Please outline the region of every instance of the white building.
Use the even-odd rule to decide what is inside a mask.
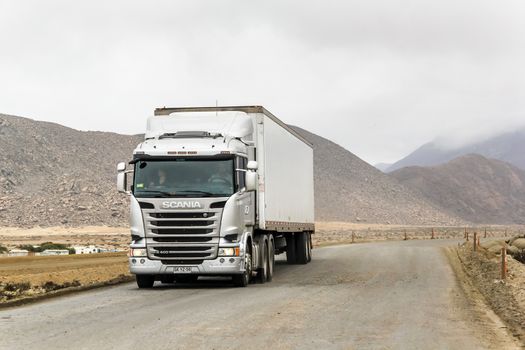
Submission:
[[[8,256],[28,256],[29,252],[26,250],[17,249],[13,249],[9,251]]]
[[[58,255],[69,255],[69,250],[65,249],[47,249],[40,253],[41,256]]]
[[[93,245],[89,245],[91,246],[76,246],[72,247],[75,249],[75,254],[92,254],[99,253],[101,252],[101,248],[99,248]]]

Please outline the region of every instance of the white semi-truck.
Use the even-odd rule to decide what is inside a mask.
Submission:
[[[231,276],[234,285],[244,287],[254,278],[263,283],[272,279],[276,254],[285,253],[288,264],[307,264],[311,259],[311,236],[314,232],[314,205],[313,150],[308,141],[261,106],[225,107],[158,108],[148,120],[145,140],[134,149],[132,162],[118,164],[117,186],[119,191],[129,194],[131,237],[129,264],[140,288],[151,288],[156,280],[166,283],[195,281],[199,276]]]

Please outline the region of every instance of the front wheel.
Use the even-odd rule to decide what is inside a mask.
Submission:
[[[136,282],[139,288],[141,289],[148,288],[152,288],[154,284],[155,278],[155,276],[153,275],[141,275],[137,274],[136,277]]]
[[[244,287],[248,286],[249,283],[251,278],[252,273],[252,269],[251,252],[247,252],[245,255],[245,269],[244,273],[236,275],[233,275],[232,278],[233,284],[237,287]]]

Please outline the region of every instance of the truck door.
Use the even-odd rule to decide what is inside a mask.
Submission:
[[[244,226],[253,226],[255,222],[255,213],[254,206],[255,192],[245,192],[239,196],[237,202],[237,207],[239,211],[240,216],[238,217],[243,218]],[[236,172],[238,188],[240,190],[245,188],[245,177],[247,169],[247,163],[248,161],[246,157],[238,156],[236,159]]]

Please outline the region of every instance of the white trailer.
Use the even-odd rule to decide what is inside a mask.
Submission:
[[[135,149],[132,162],[133,170],[127,170],[125,162],[118,165],[118,189],[131,195],[131,230],[130,269],[136,276],[139,287],[152,287],[155,280],[185,282],[194,280],[203,275],[230,275],[237,286],[246,286],[254,276],[262,283],[272,279],[275,254],[286,253],[288,263],[308,263],[311,258],[311,235],[314,231],[313,147],[301,136],[261,106],[241,106],[237,107],[214,107],[164,108],[156,109],[154,116],[149,118],[145,141]],[[133,185],[128,189],[126,173],[133,172]]]

